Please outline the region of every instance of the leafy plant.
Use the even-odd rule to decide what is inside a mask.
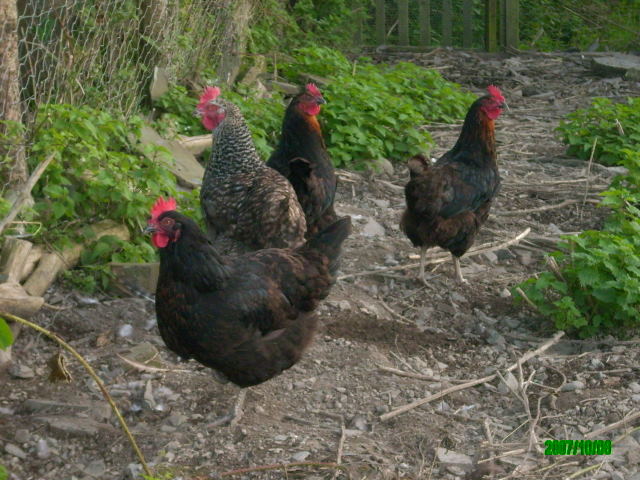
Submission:
[[[41,225],[32,228],[31,233],[62,249],[74,240],[83,239],[82,226],[108,218],[127,226],[132,234],[131,242],[122,242],[111,237],[104,237],[85,250],[81,259],[82,270],[68,273],[67,278],[87,291],[102,288],[108,280],[106,264],[110,261],[153,261],[156,257],[148,239],[141,234],[151,205],[159,195],[177,196],[182,208],[192,212],[197,204],[195,194],[177,194],[175,178],[168,168],[168,152],[162,148],[142,146],[139,140],[143,120],[137,117],[119,118],[106,112],[90,108],[48,104],[41,106],[37,114],[37,126],[29,159],[32,169],[51,153],[55,157],[33,190],[34,202],[33,210]]]
[[[566,119],[560,122],[558,129],[564,142],[568,144],[567,153],[585,159],[589,159],[594,143],[597,137],[594,160],[604,164],[611,165],[619,164],[626,156],[622,153],[622,149],[640,149],[640,98],[629,98],[627,103],[614,103],[608,98],[595,98],[590,108],[580,109],[567,115]]]
[[[11,330],[6,322],[4,318],[0,317],[0,349],[5,350],[13,343],[13,335]],[[0,464],[0,480],[2,480],[3,467]]]
[[[328,103],[323,109],[322,120],[325,126],[328,147],[335,164],[341,166],[361,168],[373,160],[387,158],[398,161],[405,161],[411,155],[429,150],[432,143],[430,135],[418,127],[433,121],[452,122],[463,118],[469,105],[473,100],[473,96],[462,91],[458,85],[444,80],[438,72],[404,62],[395,65],[373,64],[368,58],[362,57],[354,64],[338,51],[320,47],[296,49],[291,63],[280,66],[282,72],[289,80],[302,83],[305,73],[326,76],[330,82],[322,91]]]
[[[558,329],[577,331],[581,337],[586,337],[601,333],[627,334],[640,327],[640,208],[640,152],[623,149],[624,163],[628,170],[627,174],[616,177],[610,188],[604,193],[603,205],[613,208],[603,231],[586,231],[577,236],[565,237],[558,246],[560,250],[550,254],[559,266],[554,272],[543,272],[519,285],[525,294],[544,315],[551,318]]]

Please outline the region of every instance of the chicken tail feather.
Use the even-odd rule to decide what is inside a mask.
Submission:
[[[329,270],[331,275],[335,275],[339,267],[340,256],[342,244],[352,231],[350,215],[341,218],[322,230],[317,234],[306,242],[301,248],[302,251],[309,250],[319,252],[329,258]]]

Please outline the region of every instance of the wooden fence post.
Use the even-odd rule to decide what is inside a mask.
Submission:
[[[376,39],[378,44],[382,45],[386,43],[386,19],[385,4],[385,0],[376,0]]]
[[[452,0],[443,0],[442,9],[442,46],[452,46]]]
[[[495,52],[498,48],[498,6],[498,0],[485,0],[485,49],[489,52]]]
[[[505,25],[505,37],[504,46],[507,48],[512,48],[517,49],[519,45],[519,0],[505,0],[505,15],[504,19]]]
[[[471,48],[473,43],[473,0],[464,0],[463,5],[463,48]]]
[[[430,5],[430,0],[420,0],[419,9],[420,38],[420,46],[426,46],[430,45],[431,41],[431,28]]]
[[[409,45],[409,0],[398,0],[398,23],[399,41],[399,45]]]

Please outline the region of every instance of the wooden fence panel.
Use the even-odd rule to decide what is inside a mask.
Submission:
[[[420,0],[419,11],[420,40],[420,46],[426,46],[430,45],[431,41],[431,9],[430,0]]]
[[[404,46],[409,45],[409,0],[398,0],[398,22],[399,44]]]
[[[376,0],[376,20],[375,24],[376,30],[376,39],[378,44],[382,45],[386,44],[386,19],[385,4],[385,0]]]
[[[443,0],[442,13],[442,46],[452,46],[452,0]]]
[[[471,48],[473,41],[473,0],[464,0],[463,5],[463,42],[462,44],[463,48]]]

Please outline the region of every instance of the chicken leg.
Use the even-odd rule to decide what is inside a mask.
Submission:
[[[456,281],[461,284],[468,284],[468,282],[463,276],[461,270],[459,257],[456,256],[452,254],[452,259],[454,264],[455,276]]]

